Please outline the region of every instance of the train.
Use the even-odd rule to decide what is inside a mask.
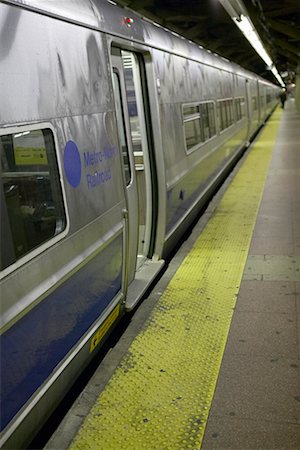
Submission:
[[[277,105],[280,87],[211,52],[175,33],[109,0],[68,0],[0,0],[0,79],[1,99],[0,122],[1,186],[1,448],[25,448],[103,344],[113,328],[127,312],[133,309],[164,266],[166,259],[195,219],[216,188],[224,179],[258,130]]]

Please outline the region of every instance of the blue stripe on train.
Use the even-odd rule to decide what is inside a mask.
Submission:
[[[70,278],[66,281],[1,336],[1,366],[2,370],[1,385],[1,430],[6,426],[36,391],[46,380],[56,367],[105,309],[121,288],[122,246],[122,236],[118,236],[115,240]]]

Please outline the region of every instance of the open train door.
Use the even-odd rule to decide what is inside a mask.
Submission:
[[[123,168],[126,187],[127,211],[124,212],[126,222],[128,227],[125,259],[127,286],[128,284],[126,305],[126,309],[132,309],[158,272],[163,264],[163,261],[156,261],[152,259],[157,220],[157,204],[155,200],[157,193],[155,162],[152,149],[150,114],[143,59],[141,55],[135,52],[112,47],[111,55],[113,84],[119,140],[123,158]]]

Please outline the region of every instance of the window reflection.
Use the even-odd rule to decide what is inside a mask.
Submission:
[[[1,245],[1,269],[5,267],[63,230],[66,222],[65,217],[57,163],[55,156],[54,140],[50,129],[27,131],[18,133],[0,136],[2,193],[4,200],[1,204],[1,220],[9,230],[12,241],[10,255],[3,254],[4,250]]]

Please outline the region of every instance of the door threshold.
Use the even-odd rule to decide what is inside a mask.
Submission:
[[[149,259],[148,258],[138,270],[135,275],[135,279],[132,281],[128,287],[127,293],[127,297],[125,305],[125,309],[128,311],[132,310],[140,300],[153,280],[154,280],[164,265],[165,261],[163,260],[154,261]]]

